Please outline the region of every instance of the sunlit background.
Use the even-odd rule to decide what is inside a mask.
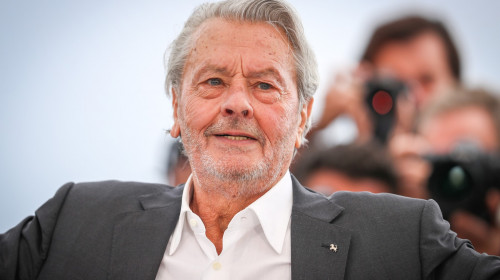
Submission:
[[[163,87],[164,78],[163,55],[166,48],[179,31],[193,8],[203,1],[127,0],[114,1],[24,0],[0,0],[0,233],[14,226],[52,196],[59,186],[69,181],[79,182],[111,179],[153,182],[165,182],[165,160],[171,139],[165,132],[172,123],[170,101],[165,95]],[[500,2],[491,0],[469,1],[407,1],[396,0],[362,1],[300,1],[291,1],[302,17],[307,37],[316,52],[320,68],[321,84],[317,96],[316,108],[321,107],[321,97],[334,73],[353,66],[375,24],[411,12],[419,12],[442,19],[449,27],[459,47],[462,56],[465,82],[470,85],[481,85],[499,93],[500,85],[500,45],[499,20]]]

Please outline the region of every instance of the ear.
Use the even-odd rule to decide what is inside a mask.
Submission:
[[[180,129],[178,117],[178,105],[177,94],[175,90],[176,89],[172,89],[172,102],[173,114],[174,122],[170,131],[170,135],[174,138],[176,138],[180,136]]]
[[[295,144],[295,148],[299,149],[302,144],[302,134],[309,119],[311,114],[312,108],[314,102],[314,98],[311,97],[310,101],[308,103],[304,104],[300,112],[299,119],[298,127],[297,131]]]

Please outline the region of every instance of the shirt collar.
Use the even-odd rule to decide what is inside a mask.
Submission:
[[[176,250],[181,240],[182,233],[186,218],[187,212],[192,212],[189,206],[189,202],[192,195],[192,173],[188,178],[185,184],[182,196],[181,208],[179,218],[177,224],[173,233],[170,240],[170,244],[169,255],[172,255]]]
[[[258,219],[265,235],[269,243],[278,254],[282,253],[283,246],[290,220],[292,210],[293,198],[291,175],[288,170],[281,180],[262,196],[243,210],[250,210],[254,212]],[[192,196],[192,175],[190,175],[186,183],[183,191],[181,208],[179,218],[175,229],[171,237],[170,244],[169,255],[173,255],[178,247],[181,240],[183,229],[185,225],[187,212],[193,213],[189,207],[189,203]]]
[[[282,251],[286,233],[289,225],[292,209],[293,200],[292,183],[290,172],[288,170],[278,183],[262,196],[253,203],[247,207],[255,213],[258,218],[268,241],[273,248],[277,253],[281,253]]]

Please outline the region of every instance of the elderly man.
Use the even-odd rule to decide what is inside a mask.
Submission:
[[[222,1],[202,6],[195,11],[174,43],[168,62],[167,86],[172,94],[175,121],[170,133],[174,137],[181,136],[193,172],[185,186],[174,188],[168,186],[114,181],[66,185],[31,217],[0,237],[0,279],[332,279],[459,279],[500,277],[500,262],[497,258],[476,253],[468,242],[457,238],[440,216],[439,209],[434,202],[383,195],[340,193],[328,198],[305,189],[287,172],[296,148],[303,144],[317,82],[314,58],[305,40],[300,22],[289,6],[280,1]]]

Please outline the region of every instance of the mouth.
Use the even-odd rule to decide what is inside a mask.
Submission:
[[[257,140],[256,138],[249,136],[245,135],[241,135],[223,134],[215,134],[215,136],[219,137],[223,137],[227,139],[236,141],[253,140]]]
[[[221,122],[221,123],[214,124],[208,127],[204,132],[204,137],[213,137],[221,141],[227,145],[235,145],[242,146],[253,145],[256,143],[264,144],[264,138],[262,133],[256,125],[246,124],[231,124],[233,123],[226,124]]]

